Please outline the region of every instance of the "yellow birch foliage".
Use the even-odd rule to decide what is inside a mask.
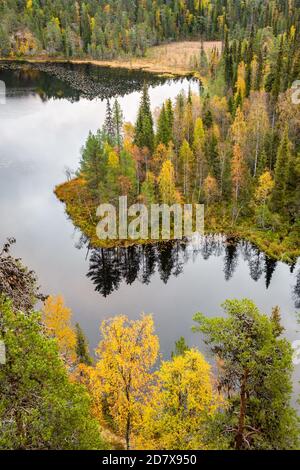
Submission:
[[[150,403],[145,409],[141,432],[137,440],[137,447],[144,449],[175,450],[205,449],[209,447],[205,438],[205,429],[207,422],[225,403],[222,397],[214,389],[211,374],[211,368],[199,351],[192,349],[179,356],[175,356],[171,361],[163,363],[157,375],[157,386]]]
[[[266,170],[260,177],[258,186],[255,192],[255,198],[258,203],[265,204],[273,189],[275,184],[271,174],[270,171]]]
[[[175,180],[175,174],[173,165],[170,160],[166,160],[163,164],[158,179],[159,190],[161,201],[166,204],[172,204],[178,201],[178,197],[176,189]]]
[[[245,64],[243,61],[239,64],[238,69],[238,73],[236,85],[236,92],[235,97],[236,97],[240,94],[242,98],[244,98],[246,91],[246,86],[245,77],[246,73]]]
[[[43,308],[43,320],[50,336],[57,339],[58,348],[60,353],[65,360],[72,363],[76,361],[76,334],[71,324],[72,311],[65,306],[63,297],[61,296],[53,297],[55,296],[49,296],[45,302]]]
[[[239,144],[235,144],[233,148],[233,156],[231,164],[231,171],[233,191],[233,195],[236,202],[238,201],[239,195],[245,181],[245,163],[241,148]]]
[[[239,107],[237,110],[235,119],[231,127],[231,131],[232,139],[234,143],[240,145],[240,147],[243,147],[245,143],[246,135],[247,128],[245,118],[243,111]]]
[[[99,359],[94,368],[85,368],[86,378],[85,382],[91,394],[94,408],[94,413],[102,425],[107,427],[112,426],[114,431],[125,441],[126,447],[130,448],[133,434],[141,424],[143,407],[149,398],[153,381],[151,370],[157,360],[159,349],[159,339],[154,333],[154,323],[151,315],[144,315],[136,321],[130,320],[125,316],[121,315],[103,322],[100,330],[103,338],[100,342],[96,353]]]

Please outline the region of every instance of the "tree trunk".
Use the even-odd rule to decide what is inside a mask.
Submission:
[[[129,450],[130,450],[130,443],[131,425],[131,417],[129,412],[127,416],[126,431],[126,449]]]
[[[248,376],[248,369],[246,369],[245,368],[241,386],[240,399],[240,410],[238,428],[237,433],[235,439],[235,446],[236,450],[241,450],[243,446],[243,442],[245,423],[246,410],[247,398],[247,393],[246,389]]]

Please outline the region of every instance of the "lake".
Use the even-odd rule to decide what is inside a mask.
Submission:
[[[190,79],[168,79],[144,73],[98,68],[90,66],[61,66],[57,71],[50,66],[42,68],[18,65],[15,70],[0,69],[0,79],[6,83],[6,104],[0,105],[0,211],[1,215],[0,236],[1,244],[9,235],[18,239],[12,254],[22,258],[24,263],[37,272],[43,294],[62,294],[66,303],[73,311],[75,321],[79,321],[88,336],[92,349],[99,340],[99,325],[104,318],[121,313],[135,319],[141,312],[153,313],[163,355],[167,358],[174,347],[174,342],[183,335],[190,345],[202,345],[199,337],[191,332],[192,318],[197,310],[213,317],[221,314],[220,304],[227,298],[251,298],[268,315],[274,306],[280,306],[287,337],[292,341],[300,339],[296,313],[300,308],[300,262],[292,266],[271,260],[248,242],[233,243],[220,236],[200,237],[192,244],[176,243],[124,249],[102,250],[89,249],[79,233],[67,217],[63,206],[53,194],[54,187],[65,180],[65,168],[77,169],[81,150],[90,129],[94,131],[103,124],[107,98],[118,97],[126,119],[134,122],[144,80],[148,81],[153,112],[167,97],[174,99],[181,89],[199,92],[199,83]],[[300,375],[300,365],[295,367],[295,383]]]

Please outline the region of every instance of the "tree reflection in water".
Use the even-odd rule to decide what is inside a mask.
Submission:
[[[255,281],[259,281],[263,275],[267,290],[271,284],[272,278],[276,269],[277,262],[267,256],[251,243],[243,240],[239,240],[219,235],[211,235],[198,238],[192,242],[182,241],[170,241],[162,243],[105,249],[92,249],[89,261],[89,270],[87,276],[95,284],[95,290],[105,297],[117,290],[122,282],[131,285],[137,280],[144,284],[149,284],[153,275],[157,272],[163,282],[167,283],[170,278],[179,276],[183,272],[185,264],[190,260],[195,260],[199,255],[206,261],[212,256],[223,257],[224,266],[223,270],[226,281],[230,281],[236,271],[240,257],[248,263],[250,277]],[[300,308],[300,269],[296,277],[296,284],[293,291],[296,308]]]

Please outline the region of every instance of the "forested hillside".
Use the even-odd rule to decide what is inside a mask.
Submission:
[[[248,36],[253,25],[257,30],[266,28],[275,35],[289,30],[291,26],[299,24],[299,0],[244,0],[158,0],[79,0],[75,1],[63,0],[0,0],[0,55],[34,55],[43,51],[49,55],[63,55],[68,57],[89,55],[99,59],[109,59],[125,55],[143,55],[148,47],[165,41],[183,39],[224,39],[227,29],[230,36],[239,39]]]
[[[175,101],[167,100],[154,116],[151,111],[149,95],[145,84],[135,125],[123,124],[122,112],[116,100],[112,109],[108,101],[105,124],[98,133],[89,135],[84,148],[77,179],[57,188],[57,196],[67,204],[67,211],[74,221],[95,245],[100,245],[96,233],[97,217],[90,217],[90,208],[95,215],[97,206],[103,199],[113,203],[119,195],[127,195],[130,201],[139,201],[149,205],[153,203],[205,203],[205,225],[207,231],[223,231],[246,237],[257,244],[272,257],[290,261],[299,256],[300,204],[300,145],[298,92],[292,86],[300,75],[300,54],[296,26],[292,24],[288,31],[275,36],[270,29],[256,30],[252,28],[248,38],[241,41],[225,35],[223,55],[213,51],[209,55],[201,48],[198,67],[204,84],[199,93],[180,93]]]

